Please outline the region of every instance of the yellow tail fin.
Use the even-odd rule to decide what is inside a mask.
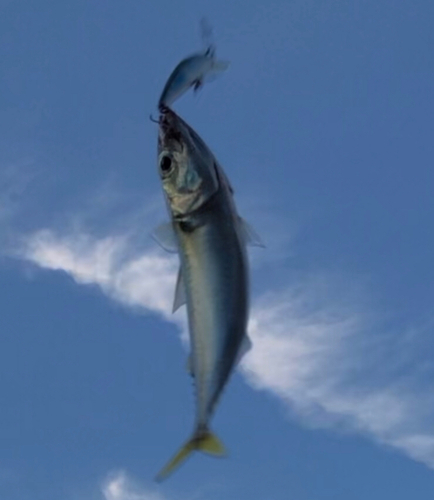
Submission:
[[[156,476],[156,481],[161,481],[168,477],[174,470],[184,462],[193,451],[201,451],[211,455],[220,457],[226,455],[226,451],[223,445],[217,437],[209,431],[194,434],[192,438],[184,445],[160,472]]]

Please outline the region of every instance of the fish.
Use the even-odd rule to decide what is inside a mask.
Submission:
[[[197,92],[202,87],[205,82],[214,80],[220,74],[228,68],[230,62],[217,60],[215,54],[216,50],[214,40],[212,26],[207,18],[203,17],[200,21],[200,37],[203,50],[184,59],[177,65],[169,77],[164,87],[158,102],[158,107],[161,113],[167,107],[169,107],[191,87]]]
[[[174,311],[186,303],[190,338],[191,352],[187,365],[194,380],[196,395],[196,413],[194,429],[190,438],[157,475],[156,480],[161,481],[174,471],[194,450],[217,456],[224,456],[226,452],[223,444],[210,429],[210,422],[223,390],[242,355],[250,349],[252,343],[246,333],[249,313],[249,269],[246,245],[264,246],[261,239],[250,225],[238,215],[234,200],[234,191],[223,169],[201,137],[179,116],[170,108],[160,114],[158,146],[158,168],[171,220],[159,226],[153,233],[154,238],[165,250],[179,253],[180,265],[175,292]]]
[[[217,60],[215,56],[215,47],[211,45],[204,51],[192,54],[181,61],[175,68],[170,75],[164,87],[158,102],[158,107],[160,111],[167,107],[169,107],[186,92],[192,86],[195,92],[199,90],[206,81],[211,81],[221,73],[225,71],[229,65],[228,61]]]

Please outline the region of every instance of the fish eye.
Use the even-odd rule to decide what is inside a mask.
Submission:
[[[160,168],[163,174],[167,174],[172,168],[172,160],[169,156],[165,155],[161,158],[160,163]]]

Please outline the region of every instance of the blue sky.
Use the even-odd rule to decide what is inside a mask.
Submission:
[[[433,176],[434,5],[427,1],[325,1],[314,0],[233,2],[158,2],[77,0],[73,2],[8,0],[0,4],[0,301],[2,330],[0,356],[0,497],[9,500],[322,500],[431,499],[434,488],[434,301]],[[227,387],[212,426],[231,453],[226,461],[197,455],[161,486],[153,482],[154,475],[190,433],[194,414],[193,388],[185,367],[187,351],[184,311],[170,315],[178,260],[158,249],[148,233],[167,217],[156,168],[156,126],[148,120],[167,77],[180,59],[201,47],[197,27],[203,14],[213,23],[218,56],[231,61],[230,70],[195,96],[187,94],[174,107],[209,144],[233,183],[240,213],[258,230],[268,247],[250,251],[253,293],[250,332],[254,345]]]

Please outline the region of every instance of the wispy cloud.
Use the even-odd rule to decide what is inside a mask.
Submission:
[[[388,364],[391,372],[396,372],[396,362],[389,357],[400,334],[394,336],[378,333],[375,339],[367,335],[367,326],[360,312],[315,300],[315,285],[306,289],[288,290],[282,293],[268,295],[258,301],[253,313],[250,329],[256,347],[245,360],[242,367],[248,381],[256,388],[270,391],[285,401],[291,410],[307,424],[320,427],[331,427],[368,434],[378,442],[398,448],[414,459],[434,468],[434,420],[432,416],[434,407],[432,375],[425,374],[424,381],[415,375],[416,367],[407,369],[405,376],[388,376]],[[417,365],[417,359],[404,359],[400,362]],[[400,346],[405,350],[408,339],[404,338]],[[416,389],[424,384],[423,389]]]
[[[156,492],[148,491],[130,478],[124,471],[117,471],[117,472],[110,474],[102,486],[102,491],[104,500],[165,500],[165,497]]]
[[[60,238],[47,229],[36,233],[29,238],[25,240],[21,253],[23,257],[47,269],[66,272],[79,284],[94,284],[99,286],[102,291],[114,299],[128,306],[139,307],[146,311],[158,313],[165,317],[169,318],[174,285],[174,278],[177,268],[177,257],[168,257],[158,250],[138,254],[131,249],[127,237],[117,236],[96,239],[84,234],[75,234]]]
[[[434,401],[433,366],[427,361],[423,373],[417,370],[418,356],[409,348],[421,332],[399,332],[393,335],[379,331],[375,336],[367,333],[380,327],[368,320],[366,310],[355,300],[345,300],[335,292],[326,278],[314,278],[262,295],[254,302],[249,329],[255,348],[244,358],[241,368],[247,382],[256,389],[269,391],[285,402],[293,415],[306,425],[331,428],[362,433],[381,443],[397,448],[414,459],[434,468]],[[159,314],[166,320],[181,324],[178,317],[170,315],[178,259],[156,250],[138,249],[127,236],[111,236],[100,238],[77,232],[61,236],[48,229],[35,233],[25,240],[19,256],[46,269],[67,272],[78,284],[97,285],[108,296],[128,306]],[[136,500],[143,497],[132,496],[116,497],[116,484],[123,484],[120,479],[107,494],[107,499],[130,498]],[[408,356],[394,358],[390,353],[397,352],[397,344],[400,352],[409,352]],[[406,369],[399,375],[401,364]]]

